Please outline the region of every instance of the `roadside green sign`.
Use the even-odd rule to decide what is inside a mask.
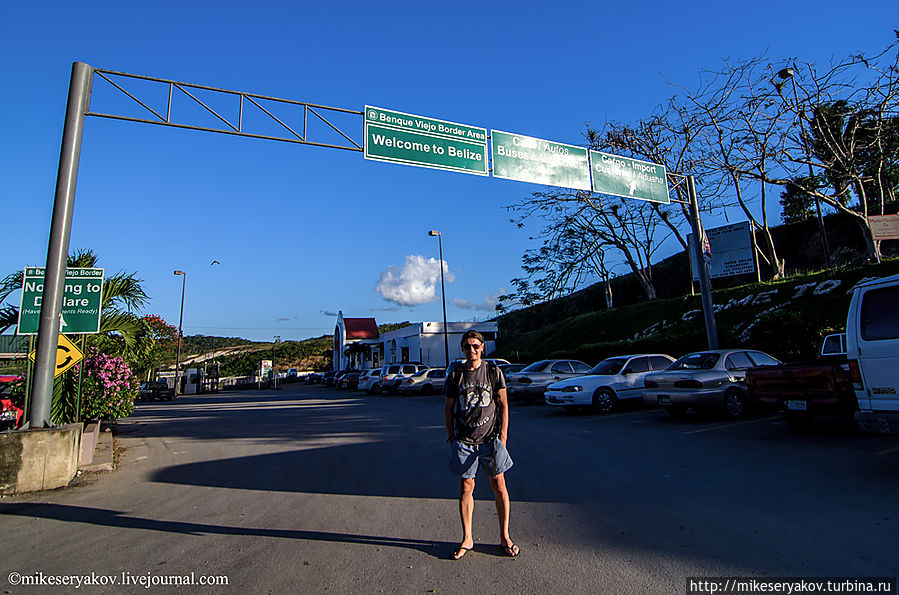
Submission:
[[[364,157],[367,159],[454,171],[484,176],[488,176],[487,151],[487,133],[486,129],[374,107],[366,105],[364,121]]]
[[[590,150],[593,182],[593,188],[595,192],[668,204],[669,200],[666,171],[664,166],[648,162]]]
[[[72,268],[66,270],[60,326],[60,333],[73,334],[94,334],[99,332],[104,268]],[[19,335],[37,334],[40,320],[42,296],[44,286],[45,268],[29,267],[24,269],[22,293],[17,331]]]
[[[495,130],[491,130],[493,171],[494,177],[583,190],[591,190],[588,153],[586,148]]]

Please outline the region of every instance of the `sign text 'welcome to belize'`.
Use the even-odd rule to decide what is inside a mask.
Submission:
[[[489,141],[491,150],[493,177],[588,191],[667,204],[669,200],[666,169],[662,165],[586,149],[582,147],[491,129],[489,138],[486,129],[366,105],[364,120],[364,157],[368,159],[489,176],[491,172],[487,158]]]
[[[487,145],[487,133],[486,129],[374,107],[366,105],[364,121],[364,157],[368,159],[421,166],[487,176],[488,172]]]

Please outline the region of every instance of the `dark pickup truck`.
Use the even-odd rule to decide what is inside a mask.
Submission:
[[[780,409],[786,422],[795,430],[807,428],[815,419],[824,418],[837,419],[851,426],[854,422],[854,413],[857,409],[857,399],[850,380],[846,351],[846,334],[833,334],[824,338],[817,360],[812,361],[753,368],[746,371],[746,380],[751,400],[760,406]]]
[[[165,381],[152,381],[141,384],[140,389],[139,397],[141,401],[154,400],[172,400],[174,397],[174,388],[169,388]]]

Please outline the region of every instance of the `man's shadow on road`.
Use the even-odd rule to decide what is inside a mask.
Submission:
[[[156,531],[189,535],[228,535],[265,537],[403,548],[416,550],[436,558],[448,559],[458,544],[450,542],[318,531],[225,526],[179,521],[166,521],[130,516],[114,510],[47,503],[12,503],[0,505],[0,515],[34,517],[99,526]]]

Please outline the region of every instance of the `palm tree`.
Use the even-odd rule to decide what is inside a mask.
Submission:
[[[141,285],[141,281],[132,273],[119,272],[104,279],[101,303],[100,333],[85,335],[85,344],[109,355],[122,355],[128,362],[152,347],[152,338],[145,324],[136,312],[148,302],[148,297]],[[51,408],[51,418],[56,424],[76,419],[76,385],[74,372],[70,371],[57,378],[54,384],[53,404]],[[18,324],[18,305],[5,303],[10,294],[22,287],[23,271],[17,271],[6,276],[0,283],[0,334]],[[71,254],[67,260],[67,268],[94,268],[99,261],[98,255],[88,249]]]

